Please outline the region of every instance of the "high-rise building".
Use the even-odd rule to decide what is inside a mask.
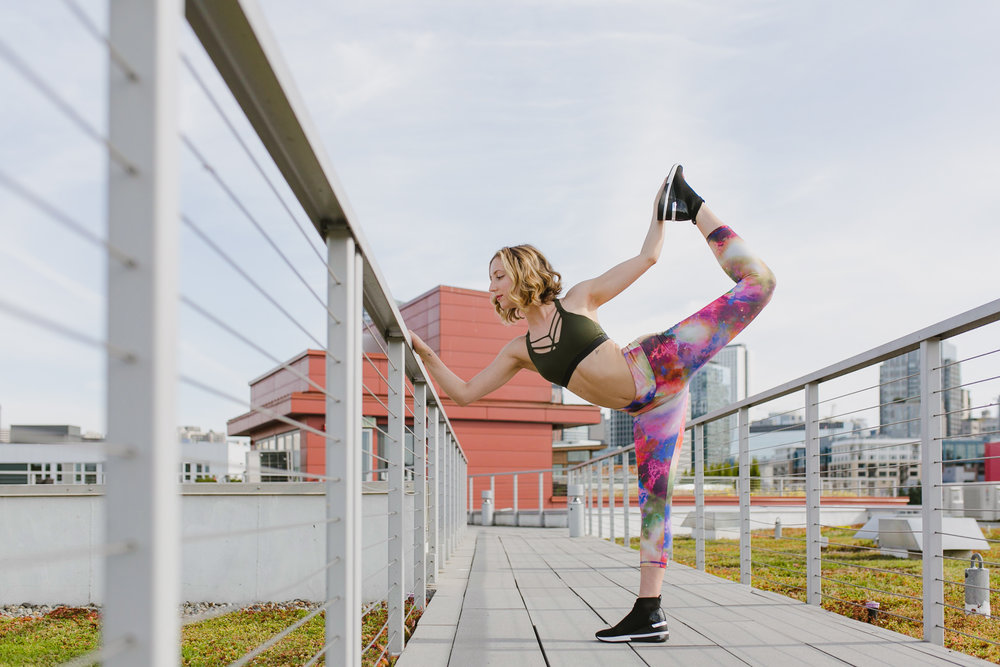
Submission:
[[[608,447],[612,449],[628,446],[634,443],[633,424],[633,420],[632,416],[624,412],[617,410],[611,410],[606,432]]]
[[[692,377],[689,385],[690,395],[690,417],[695,418],[745,398],[749,395],[748,354],[746,346],[742,344],[733,344],[725,347],[707,364]],[[718,464],[728,460],[737,438],[738,417],[732,416],[714,421],[705,426],[705,463]],[[691,455],[692,468],[695,454],[692,446]]]
[[[884,437],[907,438],[920,438],[920,392],[919,351],[913,351],[882,362],[879,369],[880,379],[880,432]],[[957,361],[957,351],[953,344],[942,341],[942,393],[945,416],[944,435],[948,436],[961,434],[962,411],[964,407],[961,385],[961,365]]]

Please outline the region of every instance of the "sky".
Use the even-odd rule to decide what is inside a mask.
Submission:
[[[750,393],[786,382],[998,298],[996,264],[1000,216],[1000,88],[996,84],[998,4],[966,1],[943,4],[925,1],[603,2],[580,0],[525,2],[261,0],[261,9],[393,296],[404,302],[440,284],[486,290],[488,261],[497,247],[527,242],[542,249],[571,286],[639,252],[657,189],[673,162],[683,163],[688,181],[773,270],[779,283],[772,303],[738,339],[751,350]],[[288,218],[311,229],[286,189],[272,193],[184,66],[180,68],[180,130],[230,186],[239,204],[225,194],[191,151],[182,146],[182,210],[292,314],[285,319],[187,227],[181,230],[181,291],[282,360],[325,338],[314,291],[323,296],[325,271],[315,257],[318,240],[304,238]],[[0,280],[3,302],[43,313],[98,339],[104,335],[106,251],[64,230],[0,186]],[[0,147],[0,169],[103,236],[105,153],[1,60],[0,86],[5,92],[0,119],[10,131]],[[24,323],[0,307],[0,423],[69,423],[103,431],[103,352]],[[33,66],[89,123],[106,133],[106,53],[60,1],[0,6],[0,39]],[[669,327],[731,287],[697,231],[687,223],[669,226],[661,262],[599,313],[607,333],[620,343]],[[247,400],[247,382],[275,364],[181,306],[180,372]],[[187,26],[182,27],[181,51],[213,92],[272,180],[275,174]],[[177,421],[218,430],[244,408],[182,386]],[[961,359],[995,349],[998,330],[993,326],[955,340]],[[995,354],[963,365],[963,381],[1000,375]],[[996,402],[1000,384],[988,380],[971,387],[974,406]],[[270,233],[291,263],[301,267],[301,281],[258,233],[249,216]],[[103,2],[79,2],[100,29],[107,30]],[[822,407],[821,415],[843,412],[843,402]]]

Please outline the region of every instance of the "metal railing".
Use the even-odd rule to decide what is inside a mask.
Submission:
[[[428,592],[464,532],[466,457],[426,371],[412,349],[404,321],[283,62],[260,9],[250,0],[188,0],[181,16],[176,2],[108,3],[106,24],[70,0],[64,0],[58,26],[95,49],[108,74],[86,78],[84,88],[108,93],[93,111],[80,112],[66,64],[43,68],[17,46],[14,32],[0,31],[0,64],[40,111],[71,138],[56,147],[44,144],[50,127],[38,120],[31,153],[50,156],[35,173],[17,173],[20,163],[0,163],[0,191],[5,205],[30,212],[50,237],[97,249],[93,313],[107,313],[106,325],[47,308],[45,299],[0,297],[0,317],[25,331],[21,344],[38,331],[62,345],[80,345],[94,355],[94,384],[105,374],[106,442],[86,445],[104,451],[104,543],[76,549],[61,543],[53,531],[50,550],[2,559],[5,568],[33,568],[57,560],[99,558],[103,571],[101,647],[70,664],[173,665],[179,660],[181,624],[218,615],[219,609],[182,621],[178,613],[183,580],[181,548],[216,540],[266,534],[279,546],[284,532],[309,527],[321,531],[324,556],[315,568],[259,597],[277,601],[306,581],[323,580],[323,596],[312,611],[231,663],[244,665],[320,614],[325,618],[325,641],[307,664],[361,665],[363,614],[385,604],[382,656],[401,653],[407,620],[424,607]],[[256,473],[310,483],[324,495],[324,517],[206,534],[182,534],[177,407],[180,400],[239,406],[249,415],[283,423],[314,443],[306,469],[257,466]],[[379,458],[387,502],[385,539],[362,544],[362,406],[366,395],[384,403],[388,421],[378,428],[382,448],[364,455]],[[248,380],[249,356],[282,369],[321,401],[323,420],[308,420],[265,401],[247,403],[239,384]],[[44,177],[66,153],[87,142],[97,145],[97,158],[68,185]],[[289,347],[322,349],[323,373],[304,372],[286,361]],[[384,581],[384,594],[365,596],[364,556],[381,549],[388,565],[369,577]],[[384,356],[386,393],[374,392],[363,381],[363,365]],[[94,209],[78,216],[70,204],[82,193],[97,203],[107,196],[106,219]],[[207,109],[197,129],[182,123],[181,101]],[[189,356],[189,340],[210,329],[214,347]],[[39,272],[58,274],[61,250],[35,262]],[[205,263],[220,268],[211,280],[184,280]],[[238,186],[239,172],[257,180],[253,186]],[[214,143],[224,136],[234,149],[221,152]],[[366,353],[363,340],[379,344],[381,353]],[[221,305],[253,300],[247,308],[223,309]],[[107,125],[94,119],[106,105]]]
[[[808,603],[818,605],[830,599],[872,614],[863,602],[841,599],[839,591],[849,586],[886,601],[876,613],[917,623],[925,640],[942,646],[948,633],[992,644],[998,643],[974,631],[953,627],[963,605],[946,601],[946,589],[966,591],[965,583],[945,576],[944,564],[967,560],[945,552],[943,539],[960,536],[942,527],[947,516],[1000,516],[1000,500],[996,509],[967,511],[942,497],[943,490],[999,486],[1000,481],[944,480],[964,473],[971,477],[994,457],[984,453],[985,440],[1000,440],[994,431],[954,433],[960,425],[946,421],[947,416],[982,408],[996,409],[999,401],[987,401],[978,406],[956,405],[948,390],[992,382],[988,390],[1000,395],[997,369],[982,366],[999,358],[986,327],[1000,320],[999,299],[771,389],[690,420],[684,438],[693,445],[693,508],[685,522],[695,538],[694,566],[705,570],[709,529],[705,495],[738,496],[738,514],[727,528],[739,538],[739,581],[752,586],[756,578],[785,590],[799,590]],[[628,545],[638,513],[632,504],[636,472],[633,445],[567,468],[570,483],[584,486],[585,532],[614,540],[621,536]],[[873,554],[888,546],[891,533],[912,536],[920,547],[907,553],[921,557],[920,593],[916,596],[844,582],[828,575],[830,567],[873,568],[839,561],[822,553],[829,545]],[[820,518],[851,496],[872,498],[906,493],[921,495],[920,514],[906,513],[902,516],[921,520],[900,530],[884,531],[880,547],[837,543],[833,533],[850,528]],[[783,527],[804,530],[804,536],[781,534],[770,508],[772,517],[764,521],[751,515],[751,495],[773,494],[785,497],[790,492],[803,496],[804,520]],[[873,381],[870,376],[885,361],[909,354],[917,355],[918,372]],[[962,334],[978,334],[981,349],[961,360],[943,358],[942,341],[961,340]],[[786,410],[771,414],[772,428],[751,434],[750,409],[762,410],[783,398]],[[883,401],[882,388],[909,380],[919,383],[915,394]],[[972,382],[944,382],[943,374],[963,363],[977,372]],[[965,440],[979,445],[974,454],[945,456],[942,444]],[[892,612],[891,600],[908,600],[920,604],[919,618]],[[791,554],[761,542],[787,539],[802,545]],[[876,415],[875,427],[839,421],[860,414]],[[797,559],[792,569],[766,560],[775,553]],[[709,451],[736,452],[735,463],[720,457],[706,462]],[[886,407],[913,406],[912,410],[887,419]],[[719,446],[709,448],[706,435],[714,424]],[[986,537],[979,542],[985,552],[1000,540]],[[886,566],[886,571],[909,579],[915,576]],[[874,402],[863,397],[866,392],[881,392]],[[834,409],[854,399],[851,411]],[[752,476],[751,465],[768,466]],[[830,409],[831,416],[820,418],[820,408]],[[859,383],[863,386],[845,391],[846,384]],[[710,462],[717,477],[705,474]],[[788,399],[800,404],[787,410]],[[988,593],[1000,592],[996,585]]]

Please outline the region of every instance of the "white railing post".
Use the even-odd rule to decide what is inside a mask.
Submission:
[[[402,652],[404,641],[404,547],[403,543],[405,444],[405,343],[402,338],[390,337],[387,341],[388,373],[388,395],[387,399],[388,417],[386,448],[388,463],[387,503],[388,511],[388,545],[387,558],[388,590],[388,623],[387,632],[388,653],[395,656]]]
[[[695,464],[695,508],[696,568],[703,571],[705,567],[705,513],[704,490],[704,458],[705,424],[699,424],[694,430]]]
[[[623,453],[623,504],[624,526],[623,534],[624,538],[624,546],[630,549],[630,497],[629,452]]]
[[[452,458],[451,477],[452,502],[451,521],[451,539],[450,544],[449,557],[453,556],[457,547],[457,536],[460,512],[463,505],[460,498],[460,492],[462,485],[459,480],[460,475],[459,470],[460,456],[457,441],[452,432],[452,439],[451,454]]]
[[[806,535],[807,603],[819,606],[822,604],[822,580],[820,508],[821,500],[819,419],[819,383],[807,383],[805,387],[805,439],[806,473],[805,477],[806,495]]]
[[[447,530],[446,555],[448,559],[451,559],[454,553],[455,536],[454,531],[455,503],[456,505],[455,480],[456,476],[455,472],[456,462],[455,450],[456,448],[453,434],[449,429],[447,455],[448,463],[447,486],[447,515],[446,522]]]
[[[430,503],[428,510],[428,563],[427,570],[429,583],[438,584],[439,560],[439,538],[440,484],[439,478],[440,460],[440,435],[439,408],[436,404],[429,407],[428,421],[429,425],[428,454],[428,496]]]
[[[514,473],[513,478],[513,503],[514,525],[519,527],[519,518],[518,511],[519,513],[518,502],[518,475]]]
[[[325,452],[326,470],[332,474],[324,483],[326,496],[326,559],[332,563],[326,575],[326,598],[333,603],[326,611],[325,641],[327,661],[356,666],[361,663],[361,561],[359,532],[361,497],[360,481],[355,473],[359,468],[359,448],[361,425],[360,340],[361,302],[360,259],[349,231],[343,226],[327,229],[327,255],[332,274],[343,278],[329,277],[327,295],[331,315],[327,317],[326,398],[326,435]],[[339,478],[333,478],[334,471],[342,471]]]
[[[474,509],[473,505],[474,501],[474,478],[468,475],[468,512],[467,523],[471,522],[472,520]]]
[[[445,563],[450,557],[450,525],[451,503],[450,485],[451,481],[451,437],[446,423],[442,428],[442,448],[441,495],[442,500],[441,511],[441,536],[442,556],[441,565],[443,569]]]
[[[426,442],[427,438],[426,417],[426,383],[415,380],[413,387],[414,478],[413,479],[414,496],[413,553],[413,569],[414,605],[419,609],[424,609],[426,602],[426,561],[425,557],[427,504],[426,497]]]
[[[943,424],[942,375],[941,370],[942,356],[940,339],[923,340],[919,347],[920,373],[921,481],[922,491],[923,639],[933,644],[944,645],[944,612],[942,526],[942,448]]]
[[[179,11],[177,2],[111,3],[109,35],[111,47],[124,57],[138,76],[130,82],[112,62],[109,73],[109,140],[137,169],[129,174],[111,160],[108,175],[108,236],[110,245],[135,260],[131,266],[109,257],[107,292],[108,347],[128,352],[129,360],[107,355],[107,440],[128,447],[129,456],[110,456],[106,465],[105,526],[107,542],[128,544],[126,552],[106,556],[102,642],[110,657],[103,664],[164,666],[177,664],[180,654],[180,502],[177,473],[180,458],[176,427],[178,256],[179,187],[177,78]]]
[[[539,526],[544,528],[544,503],[543,499],[544,493],[544,473],[538,473],[538,502]]]
[[[597,486],[598,484],[597,507],[598,537],[603,539],[603,523],[604,501],[604,481],[603,477],[604,461],[603,460],[596,462],[597,470]]]
[[[748,408],[744,407],[738,410],[739,497],[740,509],[740,580],[743,585],[752,585],[751,550],[751,492],[749,441],[749,423]]]
[[[586,503],[587,527],[587,535],[593,535],[593,500],[592,496],[593,492],[593,464],[588,464],[586,468],[587,472]]]
[[[615,456],[608,456],[608,463],[608,538],[614,545],[615,537]]]

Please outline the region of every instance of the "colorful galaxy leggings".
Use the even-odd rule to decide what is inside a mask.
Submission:
[[[671,526],[671,501],[687,411],[688,385],[691,376],[734,338],[767,304],[774,290],[775,279],[768,267],[751,253],[745,242],[727,226],[720,226],[706,239],[722,268],[737,284],[727,293],[665,332],[641,337],[625,348],[623,352],[636,383],[636,399],[623,410],[634,416],[634,433],[642,523],[640,542],[640,563],[666,567],[672,543]]]

